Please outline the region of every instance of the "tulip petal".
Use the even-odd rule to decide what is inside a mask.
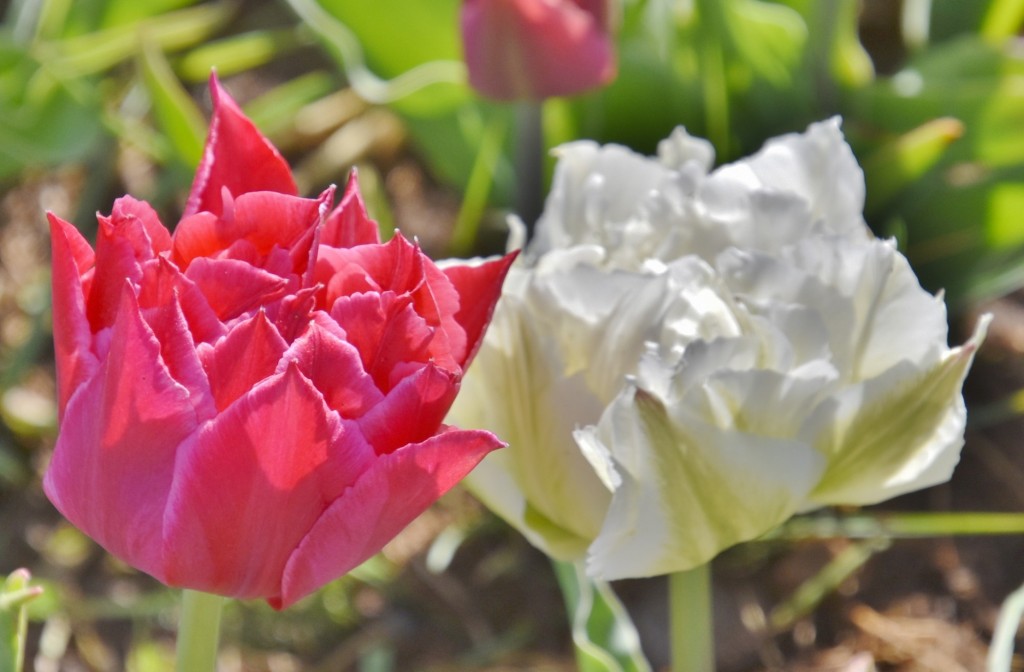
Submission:
[[[201,291],[220,320],[227,321],[284,295],[287,283],[285,279],[244,262],[231,259],[217,259],[199,258],[189,265],[186,275]]]
[[[43,486],[49,498],[66,517],[114,555],[159,578],[162,574],[160,544],[164,506],[170,489],[177,447],[194,432],[199,424],[187,391],[170,376],[160,357],[160,345],[141,317],[133,292],[126,282],[108,353],[96,374],[71,397],[66,409],[61,430]]]
[[[317,279],[326,285],[329,306],[336,298],[360,292],[390,290],[398,294],[411,293],[424,282],[424,259],[418,248],[410,243],[399,233],[387,243],[379,245],[365,245],[352,248],[328,248],[321,250],[318,260]]]
[[[218,410],[223,410],[249,391],[259,382],[269,377],[277,370],[278,364],[288,345],[267,318],[265,311],[259,310],[255,316],[237,325],[210,349],[203,349],[202,360]]]
[[[160,353],[168,372],[172,378],[186,389],[200,421],[204,421],[216,415],[217,410],[208,379],[196,350],[196,345],[191,336],[188,322],[175,295],[172,301],[164,305],[149,309],[140,309],[145,320],[160,343]]]
[[[506,276],[519,252],[515,252],[477,266],[463,265],[447,267],[444,272],[458,296],[459,308],[453,317],[465,334],[465,347],[462,352],[452,352],[453,356],[463,369],[467,367],[479,348],[485,329],[490,322]]]
[[[73,226],[53,214],[48,212],[51,236],[53,310],[53,327],[55,354],[57,368],[59,408],[61,416],[73,392],[96,371],[99,363],[91,351],[91,330],[86,314],[86,308],[80,275],[91,263],[92,250]]]
[[[828,469],[810,498],[820,504],[868,505],[948,480],[959,458],[966,418],[961,389],[975,353],[984,337],[988,322],[986,317],[966,344],[951,351],[941,363],[924,372],[908,363],[894,367],[881,376],[851,387],[836,395],[835,403],[818,410],[809,424],[817,428],[815,445],[830,459]]]
[[[194,259],[214,256],[226,250],[233,250],[238,241],[246,241],[251,245],[249,254],[238,258],[255,264],[258,256],[266,256],[276,247],[288,249],[304,238],[319,223],[321,206],[332,192],[328,191],[318,199],[308,199],[267,191],[247,193],[238,196],[233,202],[230,217],[203,212],[183,218],[174,234],[172,259],[181,269],[187,269]]]
[[[344,418],[359,418],[384,398],[371,377],[364,370],[358,351],[349,343],[345,341],[343,334],[335,334],[330,328],[334,322],[316,316],[313,323],[305,333],[293,342],[278,364],[279,371],[293,361],[298,365],[300,370],[322,394],[328,407],[336,411]]]
[[[523,98],[536,99],[575,94],[608,82],[614,77],[616,70],[612,41],[606,25],[597,22],[599,18],[574,2],[552,2],[548,0],[468,0],[462,5],[461,24],[464,50],[471,85],[486,95],[499,100]]]
[[[235,196],[257,191],[272,191],[296,196],[298,191],[288,165],[277,150],[244,114],[213,74],[210,79],[210,89],[213,102],[213,115],[202,159],[196,173],[184,213],[186,217],[203,211],[221,215],[223,210],[222,189],[226,187]]]
[[[359,190],[357,173],[354,168],[351,173],[343,196],[339,204],[326,219],[321,244],[337,248],[348,248],[360,245],[380,243],[380,235],[377,223],[370,218]]]
[[[828,120],[811,124],[804,133],[792,133],[769,140],[759,152],[751,157],[723,167],[715,172],[715,176],[736,178],[756,189],[792,194],[809,205],[814,218],[824,233],[832,233],[864,240],[865,226],[862,215],[865,193],[864,176],[850,147],[843,138],[839,117]]]
[[[580,423],[597,421],[605,404],[589,389],[583,374],[561,375],[565,368],[556,342],[548,336],[545,323],[519,303],[518,297],[506,295],[504,307],[498,309],[470,375],[462,380],[461,387],[447,420],[464,428],[488,428],[510,444],[509,449],[492,454],[483,461],[488,469],[472,471],[465,482],[486,503],[496,502],[502,507],[494,510],[511,522],[524,521],[521,529],[531,541],[549,553],[566,560],[580,558],[588,543],[599,531],[610,496],[571,439],[572,432]],[[520,499],[530,505],[517,508],[515,500],[500,493],[509,478],[514,479],[522,493]]]
[[[331,315],[346,334],[347,340],[359,351],[365,371],[370,374],[381,391],[386,393],[396,381],[392,381],[392,373],[401,362],[425,362],[434,332],[413,309],[409,298],[396,296],[392,291],[379,294],[374,293],[356,294],[343,297],[334,302]]]
[[[419,444],[411,445],[377,459],[366,473],[326,509],[292,554],[285,568],[279,597],[270,600],[271,605],[278,609],[286,607],[330,581],[350,571],[377,552],[400,531],[466,475],[485,455],[503,444],[489,432],[448,429]]]
[[[253,388],[198,432],[194,441],[182,448],[176,467],[165,519],[164,553],[167,583],[240,598],[277,596],[282,574],[290,554],[332,501],[367,468],[372,455],[355,428],[344,428],[338,417],[326,408],[320,395],[293,365]]]
[[[143,266],[143,281],[139,291],[139,302],[143,309],[166,305],[172,302],[177,302],[188,323],[190,333],[195,343],[212,343],[225,334],[226,330],[204,295],[194,283],[182,274],[178,268],[163,255]]]
[[[805,443],[718,429],[695,417],[684,427],[670,420],[660,400],[641,390],[627,390],[611,405],[598,426],[577,431],[575,439],[594,464],[615,464],[613,497],[601,532],[591,545],[587,560],[587,573],[604,580],[642,577],[677,572],[704,564],[726,547],[755,538],[789,518],[802,505],[824,468],[824,459]]]
[[[87,310],[93,331],[97,332],[114,324],[119,308],[126,278],[136,287],[141,283],[143,274],[141,263],[155,257],[143,219],[130,217],[98,217],[99,227],[97,235],[95,267],[87,303]]]
[[[261,254],[267,254],[274,247],[290,248],[319,225],[321,205],[333,198],[333,190],[329,189],[317,199],[294,197],[266,191],[247,193],[237,197],[234,204],[234,218],[228,230],[232,239],[244,238],[253,243]],[[304,249],[303,256],[309,252]]]
[[[433,434],[444,419],[458,391],[458,380],[454,374],[431,363],[404,378],[390,389],[383,401],[375,406],[359,419],[359,424],[368,441],[379,454],[386,454],[406,445],[423,441]]]
[[[147,202],[137,200],[130,196],[124,196],[115,201],[110,218],[120,229],[125,231],[135,248],[136,259],[144,260],[171,248],[171,234],[161,222],[155,210]]]

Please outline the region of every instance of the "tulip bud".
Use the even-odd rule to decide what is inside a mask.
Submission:
[[[616,69],[609,0],[465,0],[461,12],[461,25],[465,59],[468,65],[470,84],[482,94],[497,100],[540,100],[548,97],[572,95],[607,84],[615,77]]]

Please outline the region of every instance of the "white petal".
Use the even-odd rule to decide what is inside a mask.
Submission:
[[[784,521],[796,511],[821,473],[824,461],[811,447],[796,441],[759,437],[736,431],[725,431],[695,419],[684,427],[670,421],[659,401],[643,392],[628,391],[604,414],[598,427],[587,428],[579,434],[582,441],[603,443],[614,456],[622,482],[615,492],[601,533],[589,549],[587,573],[604,580],[648,576],[679,571],[706,563],[720,551],[736,543],[755,538]]]
[[[959,458],[966,418],[961,393],[962,384],[988,324],[988,317],[981,320],[973,337],[965,345],[950,352],[942,363],[924,370],[907,363],[895,366],[882,375],[837,394],[831,404],[823,404],[809,424],[815,445],[829,460],[828,470],[812,495],[813,501],[823,504],[871,504],[947,480]]]

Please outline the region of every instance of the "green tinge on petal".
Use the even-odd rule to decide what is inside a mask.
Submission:
[[[808,444],[793,440],[761,437],[715,427],[695,417],[685,427],[671,421],[661,401],[641,389],[619,398],[599,426],[577,437],[601,442],[612,449],[622,480],[613,497],[603,530],[591,547],[587,572],[606,580],[664,574],[700,566],[731,545],[757,537],[787,519],[798,509],[824,469],[823,460]]]
[[[524,509],[523,522],[533,532],[543,538],[544,548],[545,553],[557,560],[566,561],[578,560],[584,557],[591,539],[577,534],[553,521],[528,503]]]
[[[870,504],[947,480],[958,459],[965,422],[961,388],[977,349],[984,337],[989,320],[986,316],[980,321],[975,333],[965,345],[952,351],[940,364],[908,380],[898,367],[890,372],[892,376],[904,377],[904,382],[896,382],[885,374],[865,383],[859,391],[861,398],[853,400],[850,418],[832,417],[825,431],[818,435],[814,445],[825,455],[830,456],[828,469],[810,497],[817,504]],[[842,400],[835,416],[843,416]]]

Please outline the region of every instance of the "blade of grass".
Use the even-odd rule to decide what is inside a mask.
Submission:
[[[919,512],[898,513],[879,512],[848,515],[816,515],[795,517],[760,539],[811,539],[844,538],[868,539],[878,537],[897,538],[913,538],[943,536],[958,536],[1009,535],[1024,534],[1024,513],[958,512],[953,513]]]
[[[449,248],[450,255],[457,257],[466,256],[471,252],[477,236],[480,221],[486,208],[490,193],[495,168],[502,155],[502,147],[510,124],[507,115],[495,112],[487,122],[469,178],[461,207],[457,217]]]
[[[175,76],[162,51],[157,48],[152,41],[143,39],[141,47],[141,64],[144,83],[149,93],[158,122],[166,135],[178,159],[185,165],[193,168],[198,165],[202,157],[207,124],[194,102]]]
[[[40,61],[52,72],[60,73],[62,78],[72,78],[102,72],[131,57],[137,52],[139,35],[144,33],[160,50],[171,51],[181,49],[197,43],[207,38],[231,16],[231,7],[225,3],[216,3],[172,12],[133,24],[107,29],[60,41],[41,44],[35,50]]]
[[[892,543],[886,538],[876,538],[866,541],[852,544],[837,555],[816,575],[804,583],[784,602],[772,610],[768,618],[769,629],[774,632],[781,632],[789,629],[801,618],[814,610],[821,601],[877,553],[886,549]]]

